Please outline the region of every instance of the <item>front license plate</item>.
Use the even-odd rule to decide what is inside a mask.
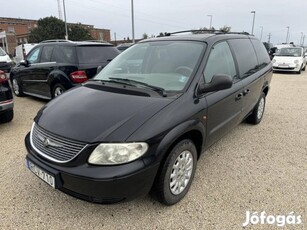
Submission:
[[[51,175],[35,165],[31,161],[27,160],[27,165],[28,169],[41,179],[51,186],[51,187],[55,188],[55,180],[54,176]]]
[[[286,64],[279,64],[279,67],[286,68],[288,68],[290,66]]]

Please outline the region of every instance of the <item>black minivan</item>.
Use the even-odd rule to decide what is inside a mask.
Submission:
[[[118,56],[93,79],[71,90],[45,105],[36,116],[31,130],[24,139],[28,154],[26,158],[27,166],[31,171],[52,187],[79,198],[93,202],[108,203],[128,200],[152,191],[160,202],[169,205],[179,202],[189,190],[194,176],[198,159],[203,152],[233,128],[244,120],[257,125],[262,119],[272,74],[272,66],[267,52],[262,43],[252,35],[215,33],[209,34],[167,36],[141,41]]]
[[[86,81],[96,75],[97,69],[98,67],[103,68],[114,58],[120,53],[112,44],[104,42],[84,41],[75,42],[66,40],[49,40],[41,42],[37,45],[28,53],[27,57],[11,70],[10,77],[14,93],[17,96],[29,95],[45,99],[51,99],[60,95],[65,91],[77,85]]]

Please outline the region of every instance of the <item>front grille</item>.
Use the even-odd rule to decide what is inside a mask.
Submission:
[[[39,154],[48,159],[52,161],[60,163],[64,163],[69,161],[76,157],[79,153],[86,145],[86,143],[77,141],[62,137],[45,130],[34,123],[32,128],[31,135],[31,143],[34,148]]]

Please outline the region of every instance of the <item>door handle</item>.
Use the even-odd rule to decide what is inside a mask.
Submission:
[[[238,100],[242,99],[243,95],[243,93],[239,93],[236,97],[235,100],[238,101]]]
[[[247,89],[243,91],[243,96],[247,95],[250,91],[251,90]]]

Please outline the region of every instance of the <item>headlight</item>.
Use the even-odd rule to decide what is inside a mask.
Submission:
[[[277,61],[274,59],[273,58],[272,63],[275,63]]]
[[[294,63],[297,64],[299,63],[299,60],[294,60]]]
[[[125,163],[130,162],[140,157],[145,154],[148,149],[148,144],[144,143],[117,143],[119,144],[114,143],[114,144],[99,144],[91,154],[88,160],[88,162],[92,164],[103,165],[110,165],[121,164]]]
[[[13,62],[12,61],[10,57],[7,57],[7,63]]]

